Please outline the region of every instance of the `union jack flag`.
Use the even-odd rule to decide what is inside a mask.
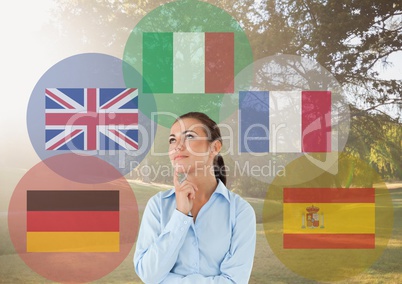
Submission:
[[[45,150],[138,150],[138,90],[133,88],[47,88],[45,91]]]

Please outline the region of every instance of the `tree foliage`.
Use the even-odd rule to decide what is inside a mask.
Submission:
[[[255,59],[277,54],[286,54],[297,55],[315,60],[332,74],[342,86],[351,108],[351,131],[346,151],[368,162],[385,178],[402,178],[401,168],[402,154],[401,136],[402,104],[402,81],[382,78],[377,70],[390,65],[389,56],[397,52],[402,52],[402,2],[393,0],[209,0],[208,2],[222,8],[233,16],[241,25],[247,34],[252,47]],[[57,0],[53,21],[48,30],[53,32],[57,46],[69,47],[72,52],[97,51],[121,57],[125,43],[131,31],[141,18],[155,8],[171,1],[155,0],[100,0],[94,1],[72,0]]]
[[[267,0],[256,6],[253,1],[242,1],[241,10],[237,9],[237,15],[247,15],[246,23],[254,49],[256,58],[277,54],[295,54],[316,60],[325,68],[333,74],[340,84],[346,87],[355,104],[358,100],[367,111],[377,110],[386,105],[393,105],[393,118],[399,118],[402,104],[402,85],[400,80],[390,80],[380,79],[378,71],[379,65],[391,65],[388,59],[391,54],[402,50],[402,3],[398,1],[350,0]]]
[[[354,0],[264,0],[260,1],[248,0],[210,0],[209,2],[227,11],[241,24],[248,35],[252,45],[255,59],[276,54],[292,54],[314,59],[334,75],[341,85],[345,86],[353,103],[360,103],[367,111],[380,110],[387,105],[393,106],[392,113],[394,118],[399,119],[402,107],[402,80],[390,80],[380,79],[378,71],[379,65],[391,65],[387,57],[396,52],[402,52],[402,3],[398,1]],[[110,0],[85,1],[81,0],[58,0],[58,6],[54,12],[53,27],[58,30],[62,40],[73,48],[103,50],[119,56],[130,32],[138,21],[154,8],[172,1],[154,0],[146,0],[135,1],[123,0],[118,1]]]
[[[370,115],[360,110],[354,109],[355,114],[351,122],[351,131],[349,135],[349,140],[347,144],[346,151],[355,157],[365,161],[371,165],[383,178],[390,179],[402,179],[402,129],[401,124],[394,121],[384,114]]]

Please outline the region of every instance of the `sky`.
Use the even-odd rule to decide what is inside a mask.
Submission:
[[[7,1],[7,9],[2,8],[0,11],[0,33],[3,39],[1,47],[1,51],[3,100],[7,103],[2,108],[0,119],[0,126],[2,130],[0,134],[0,164],[5,163],[14,167],[27,167],[39,161],[33,149],[30,145],[26,124],[26,112],[29,99],[34,86],[44,72],[61,58],[52,55],[52,51],[47,48],[46,42],[52,39],[43,40],[43,36],[39,36],[41,28],[50,15],[51,1],[46,0],[34,1],[25,1]]]

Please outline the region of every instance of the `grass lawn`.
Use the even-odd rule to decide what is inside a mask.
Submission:
[[[393,234],[386,249],[378,260],[369,268],[362,273],[353,277],[336,283],[402,283],[402,188],[391,189],[394,208],[394,225]],[[270,247],[265,236],[262,221],[263,200],[259,199],[247,199],[255,209],[257,217],[257,246],[252,274],[251,276],[250,283],[318,283],[299,276],[291,271],[275,256]],[[4,210],[0,218],[0,283],[51,283],[51,282],[32,271],[15,253],[8,235],[7,224],[7,219]],[[103,278],[96,281],[93,283],[141,283],[134,271],[132,261],[135,245],[130,253],[120,266],[111,273]],[[161,190],[159,186],[131,183],[136,197],[140,215],[141,216],[148,199],[157,192]]]

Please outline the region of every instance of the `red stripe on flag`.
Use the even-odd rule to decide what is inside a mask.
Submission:
[[[283,202],[286,203],[375,203],[375,188],[283,188]]]
[[[115,130],[108,130],[119,138],[123,140],[128,144],[132,146],[134,149],[138,149],[138,144],[133,141],[126,136]]]
[[[205,93],[234,93],[234,33],[205,33]]]
[[[87,149],[90,150],[96,150],[97,148],[97,127],[98,123],[94,120],[93,119],[87,121]],[[93,88],[88,88],[87,91],[87,110],[89,115],[92,116],[97,116],[97,89]]]
[[[59,97],[51,92],[47,89],[46,88],[45,93],[54,100],[61,104],[62,105],[69,109],[74,109],[74,107],[70,105],[70,104],[63,100]]]
[[[119,232],[119,211],[27,211],[27,231],[30,232]]]
[[[283,234],[283,245],[284,249],[375,249],[375,234]]]
[[[46,125],[87,125],[91,124],[95,122],[98,125],[125,125],[138,124],[138,113],[112,113],[108,114],[86,113],[76,113],[72,114],[54,113],[46,113],[45,117]]]
[[[302,91],[302,152],[331,152],[331,91]]]
[[[86,88],[87,95],[86,100],[87,98],[87,111],[90,113],[94,112],[95,114],[97,111],[97,100],[98,98],[97,93],[97,89],[95,88],[88,88],[87,90]]]
[[[109,108],[119,101],[123,99],[130,94],[136,90],[137,89],[129,89],[127,90],[115,98],[107,104],[102,107],[101,108],[101,109],[105,109]]]

